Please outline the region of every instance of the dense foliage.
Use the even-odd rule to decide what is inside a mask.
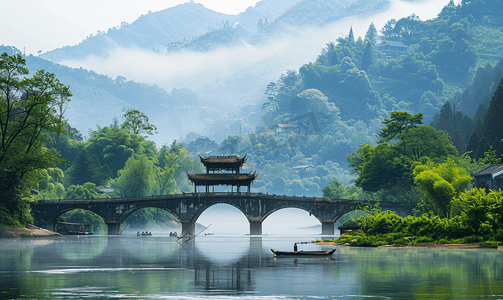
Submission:
[[[353,246],[375,246],[391,244],[412,245],[423,243],[478,243],[483,246],[496,247],[503,242],[503,230],[501,223],[503,204],[503,191],[492,191],[488,193],[483,189],[476,188],[462,193],[452,200],[452,204],[457,210],[456,215],[450,218],[442,218],[438,216],[427,216],[429,215],[401,217],[394,212],[388,211],[380,211],[360,217],[357,221],[362,232],[354,232],[337,239],[341,243],[347,243]]]
[[[0,57],[0,213],[0,223],[5,224],[19,223],[24,224],[32,221],[26,199],[29,195],[29,189],[36,182],[41,170],[55,166],[60,160],[59,155],[45,147],[45,141],[49,139],[51,133],[58,134],[64,132],[66,121],[62,115],[62,108],[71,93],[68,86],[61,83],[54,74],[39,70],[32,77],[28,77],[29,71],[25,66],[26,61],[22,55],[10,55],[3,53]]]

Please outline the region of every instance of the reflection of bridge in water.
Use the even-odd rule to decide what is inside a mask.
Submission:
[[[33,205],[33,215],[38,226],[53,230],[58,217],[64,213],[76,209],[83,209],[91,211],[101,217],[108,226],[108,235],[118,235],[121,231],[120,226],[129,215],[140,209],[151,207],[163,209],[171,213],[182,225],[182,234],[194,234],[195,223],[201,214],[210,207],[216,204],[229,204],[239,209],[245,216],[250,224],[250,235],[262,235],[262,222],[273,213],[283,208],[297,208],[307,211],[322,223],[322,235],[334,235],[334,223],[342,216],[351,211],[360,209],[365,205],[374,203],[369,201],[337,199],[310,197],[283,196],[258,193],[187,193],[174,195],[133,198],[126,198],[83,200],[52,200],[40,201]],[[380,201],[380,205],[383,209],[396,211],[403,216],[410,214],[410,209],[400,203]]]
[[[51,253],[51,259],[60,263],[59,270],[74,269],[78,266],[84,266],[91,270],[96,267],[100,270],[112,270],[116,272],[122,268],[128,269],[158,272],[163,270],[161,278],[179,282],[181,276],[184,280],[193,282],[197,290],[239,292],[252,291],[257,279],[256,271],[274,259],[273,253],[263,248],[262,237],[249,237],[249,243],[242,243],[237,247],[233,247],[230,252],[222,255],[221,244],[212,242],[213,238],[207,238],[205,243],[198,243],[193,240],[186,243],[177,243],[175,238],[163,237],[138,238],[134,236],[88,236],[84,237],[68,237],[64,241],[50,242],[42,247],[36,248],[31,259],[38,261],[46,259],[47,253]],[[140,286],[149,282],[141,282],[151,277],[139,276]]]

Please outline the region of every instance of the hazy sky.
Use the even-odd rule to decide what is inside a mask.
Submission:
[[[2,0],[0,12],[0,44],[14,46],[22,51],[25,46],[27,54],[35,54],[40,50],[46,52],[64,46],[78,44],[90,34],[118,25],[124,21],[131,23],[137,19],[141,14],[147,14],[149,10],[153,12],[165,9],[188,1],[184,0],[86,0]],[[228,14],[238,14],[250,6],[254,6],[259,0],[195,0],[194,2],[202,3],[206,7],[212,10]]]

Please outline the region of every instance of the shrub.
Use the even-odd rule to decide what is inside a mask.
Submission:
[[[390,211],[384,211],[374,215],[370,215],[366,217],[361,216],[358,220],[358,224],[363,232],[368,235],[373,235],[389,233],[397,231],[400,229],[403,221],[403,218],[397,215],[396,212]]]
[[[498,241],[503,242],[503,229],[498,229],[495,235],[495,240]]]
[[[487,242],[482,242],[478,244],[481,247],[494,248],[498,248],[498,247],[500,243],[493,241],[485,241]]]
[[[482,242],[482,237],[474,235],[470,236],[466,236],[464,239],[464,243],[477,243]]]
[[[413,242],[415,243],[413,244],[429,243],[433,243],[434,241],[431,237],[425,236],[419,236],[421,237],[416,237]]]
[[[376,247],[382,245],[386,245],[386,241],[382,240],[377,240],[379,239],[375,236],[359,236],[355,241],[351,242],[351,246],[371,247]]]
[[[349,219],[345,221],[340,225],[343,227],[356,227],[358,226],[358,222],[354,219]]]

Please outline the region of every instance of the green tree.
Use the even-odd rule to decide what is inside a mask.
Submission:
[[[151,195],[154,187],[154,163],[145,155],[132,155],[126,162],[124,169],[118,171],[118,178],[111,181],[111,185],[120,197],[138,197]]]
[[[365,35],[365,41],[370,42],[371,46],[375,44],[377,40],[377,30],[373,22],[371,22]]]
[[[103,185],[107,179],[112,178],[112,171],[108,165],[102,166],[97,156],[93,155],[91,156],[86,148],[83,148],[78,154],[74,161],[72,165],[67,171],[68,177],[69,177],[68,181],[75,185],[81,185],[87,182],[92,182],[98,185]]]
[[[471,177],[464,168],[459,167],[452,159],[447,159],[446,163],[436,164],[433,161],[429,160],[424,164],[416,166],[413,171],[414,177],[414,182],[419,188],[428,198],[433,208],[440,217],[446,217],[449,215],[451,207],[451,200],[458,194],[466,189],[470,183]]]
[[[375,147],[372,151],[372,155],[364,158],[369,159],[363,162],[361,166],[357,166],[361,171],[360,175],[355,181],[356,187],[361,187],[364,191],[373,192],[377,192],[381,190],[387,190],[392,189],[395,185],[400,185],[404,188],[409,188],[411,184],[409,176],[410,170],[409,168],[410,162],[402,155],[397,147],[386,144],[382,144]]]
[[[370,66],[373,62],[372,61],[372,45],[370,41],[369,40],[366,44],[366,46],[363,52],[363,54],[361,66],[363,71],[367,72]]]
[[[352,46],[355,42],[355,39],[352,27],[351,25],[350,29],[347,39],[348,43],[352,44]]]
[[[467,224],[474,234],[481,235],[487,233],[492,230],[495,231],[502,228],[503,216],[503,193],[501,190],[497,191],[493,191],[486,193],[485,189],[474,188],[463,193],[453,200],[452,205],[458,208],[462,211],[462,215],[465,219]]]
[[[430,126],[416,126],[422,122],[422,114],[411,115],[406,112],[391,112],[391,119],[386,118],[383,122],[386,126],[378,134],[382,139],[376,147],[364,144],[361,148],[347,156],[353,174],[360,175],[355,181],[355,185],[369,192],[375,192],[394,189],[408,190],[413,189],[412,166],[426,157],[440,161],[444,160],[450,155],[457,155],[457,151],[450,140],[448,135],[443,131],[439,131]],[[392,144],[386,143],[392,140],[396,141]]]
[[[73,200],[92,199],[96,199],[107,198],[105,197],[107,196],[98,194],[96,190],[96,186],[95,184],[90,182],[87,182],[81,185],[73,185],[69,187],[66,191],[65,198],[63,199]]]
[[[61,83],[54,74],[39,70],[32,77],[28,77],[29,71],[25,66],[27,61],[19,54],[10,55],[4,53],[0,55],[0,204],[13,214],[17,215],[22,224],[31,220],[22,218],[30,214],[20,211],[28,206],[21,203],[21,194],[28,195],[28,187],[37,183],[28,179],[37,180],[36,176],[30,176],[30,173],[43,169],[56,166],[60,161],[58,155],[44,147],[44,143],[49,133],[62,133],[66,122],[62,115],[62,108],[72,94],[67,86]]]
[[[503,109],[503,78],[499,84],[496,90],[491,99],[490,105],[488,111],[483,120],[484,131],[484,135],[493,148],[497,151],[497,155],[503,155],[503,147],[501,141],[503,138],[503,127],[502,123]]]
[[[419,126],[419,127],[411,129],[397,136],[399,140],[397,145],[401,148],[402,153],[414,161],[418,161],[424,157],[429,157],[436,160],[440,160],[444,159],[449,155],[459,155],[449,136],[445,131],[437,130],[430,126]]]
[[[149,124],[149,119],[146,114],[138,110],[131,108],[126,109],[122,109],[124,113],[122,117],[124,121],[121,127],[127,129],[134,134],[138,134],[145,133],[149,135],[153,135],[153,132],[157,130],[156,126],[150,123]]]
[[[343,199],[346,195],[346,191],[344,186],[335,178],[334,178],[330,185],[325,186],[322,190],[323,194],[323,197],[327,197],[333,199]]]
[[[357,150],[347,155],[347,160],[349,164],[350,169],[351,167],[350,174],[355,174],[360,176],[362,174],[364,165],[367,161],[369,161],[372,156],[374,152],[374,147],[366,143],[362,143],[364,144]]]
[[[155,143],[147,140],[142,136],[132,133],[126,129],[122,129],[112,125],[113,126],[100,128],[96,131],[91,131],[86,148],[91,156],[96,154],[102,166],[107,165],[112,169],[112,177],[116,176],[118,171],[123,168],[128,158],[135,154],[140,155],[145,154],[152,159],[156,156],[156,152]]]
[[[276,97],[278,93],[278,88],[275,82],[270,82],[267,86],[265,93],[263,93],[267,95],[267,100],[262,106],[262,108],[266,108],[269,107],[274,111],[279,108],[278,107],[278,102],[276,98]]]
[[[165,195],[174,194],[176,191],[177,182],[176,184],[175,174],[178,167],[177,161],[178,157],[175,153],[166,151],[162,153],[164,154],[163,162],[163,166],[154,166],[154,174],[155,184],[153,188],[153,194],[161,195]]]
[[[423,117],[422,113],[412,115],[406,111],[391,111],[390,114],[390,118],[385,118],[383,122],[382,122],[386,127],[381,130],[377,135],[386,142],[390,141],[397,137],[399,134],[403,133],[409,129],[417,127],[419,125],[423,124]]]

